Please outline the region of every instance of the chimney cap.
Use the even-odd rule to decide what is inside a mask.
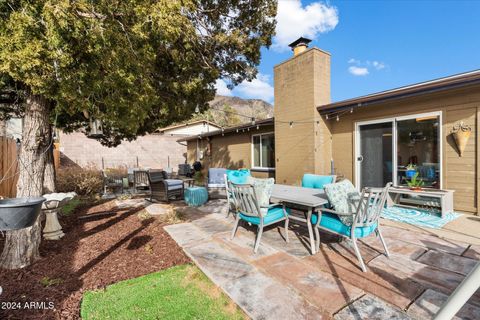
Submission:
[[[299,38],[293,42],[289,44],[289,48],[290,47],[293,49],[298,46],[301,45],[308,46],[308,44],[313,40],[311,40],[307,38],[301,37]]]

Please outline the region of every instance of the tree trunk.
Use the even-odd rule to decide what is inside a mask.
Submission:
[[[17,197],[33,197],[42,195],[47,151],[50,145],[49,134],[50,127],[49,120],[49,109],[46,99],[41,96],[29,94],[26,100],[22,139],[19,157],[19,167],[20,171],[17,186]],[[32,227],[19,230],[8,231],[6,236],[4,249],[0,258],[0,266],[7,269],[15,269],[22,268],[29,265],[40,257],[39,252],[39,247],[41,239],[41,214]]]
[[[6,120],[1,120],[0,118],[0,137],[6,137]]]
[[[51,143],[49,149],[46,154],[46,162],[44,178],[43,189],[43,194],[52,193],[56,192],[56,188],[55,179],[56,175],[54,163],[54,158],[53,154],[54,148],[53,143]],[[53,137],[52,136],[52,129],[50,126],[49,135],[49,141],[52,141]]]

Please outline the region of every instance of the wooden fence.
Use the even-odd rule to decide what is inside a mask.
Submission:
[[[11,198],[16,196],[16,187],[18,176],[17,149],[15,140],[3,137],[0,137],[0,197]]]

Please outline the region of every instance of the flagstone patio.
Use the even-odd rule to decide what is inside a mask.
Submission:
[[[289,229],[290,242],[286,243],[283,238],[284,228],[274,226],[265,230],[258,253],[253,255],[254,229],[241,226],[233,240],[229,239],[234,220],[232,216],[226,219],[225,202],[217,199],[200,208],[179,208],[192,222],[166,226],[165,229],[207,276],[220,287],[253,319],[383,319],[387,318],[404,319],[430,319],[474,265],[480,254],[480,247],[462,242],[443,239],[434,235],[405,229],[390,225],[382,227],[382,231],[391,252],[391,258],[384,257],[380,242],[372,235],[359,244],[368,269],[367,273],[361,272],[353,250],[348,241],[341,241],[336,237],[322,233],[322,245],[318,254],[309,255],[308,234],[303,226],[292,223]],[[456,316],[462,319],[480,319],[480,292],[477,292]]]

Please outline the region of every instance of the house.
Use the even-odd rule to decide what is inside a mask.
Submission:
[[[273,118],[211,133],[207,133],[182,139],[187,142],[187,161],[201,160],[205,167],[250,168],[256,177],[274,176],[278,183],[299,185],[304,173],[329,174],[334,173],[349,179],[360,189],[364,186],[380,187],[390,180],[397,185],[406,184],[406,165],[416,165],[420,176],[428,187],[455,190],[454,199],[456,210],[478,213],[480,209],[480,154],[478,150],[480,139],[478,132],[480,119],[480,71],[474,71],[332,103],[330,97],[330,54],[316,47],[308,48],[308,39],[301,38],[290,45],[294,51],[293,57],[275,66],[274,71],[275,108]],[[471,132],[464,149],[461,153],[453,135],[461,127]]]
[[[210,133],[220,129],[220,127],[211,122],[204,120],[200,120],[159,129],[154,133],[143,136],[139,136],[136,140],[130,142],[124,141],[116,147],[112,148],[101,145],[99,141],[89,138],[82,132],[66,133],[60,132],[58,135],[59,144],[57,146],[61,153],[61,164],[74,164],[84,167],[88,165],[92,165],[98,168],[108,168],[124,166],[129,167],[158,168],[172,168],[175,172],[178,168],[178,165],[185,163],[187,149],[185,144],[176,141],[180,137]]]

